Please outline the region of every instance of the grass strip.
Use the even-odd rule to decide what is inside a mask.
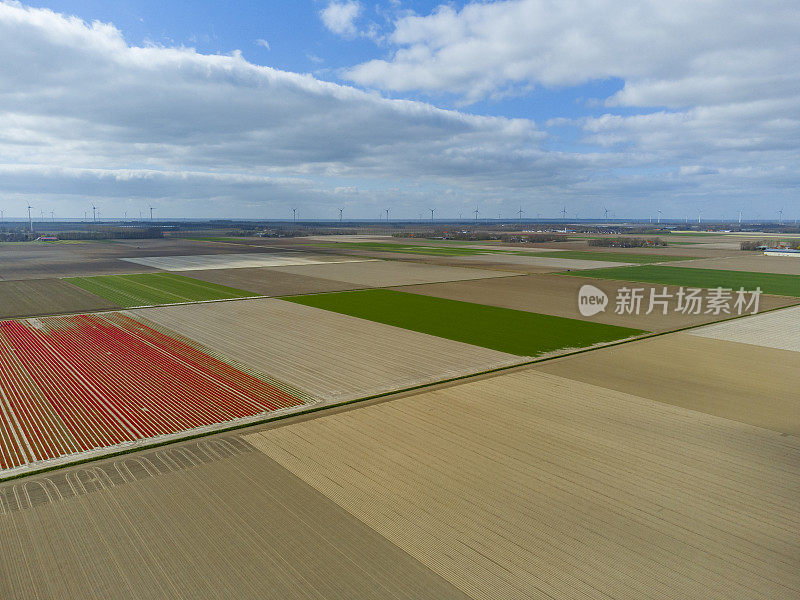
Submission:
[[[64,278],[67,282],[96,295],[104,298],[122,307],[127,307],[213,300],[221,300],[254,296],[258,294],[230,287],[198,280],[171,273],[151,273],[149,274],[117,275]]]
[[[750,291],[760,287],[763,293],[784,296],[800,297],[800,276],[796,275],[709,269],[700,269],[677,266],[646,265],[644,266],[614,267],[590,270],[562,272],[557,274],[566,276],[627,281],[702,288],[730,288],[736,290],[740,288]]]
[[[370,289],[343,292],[287,297],[282,298],[292,302],[365,319],[516,355],[533,357],[567,348],[581,348],[601,343],[614,341],[647,333],[640,330],[530,312],[383,289]]]

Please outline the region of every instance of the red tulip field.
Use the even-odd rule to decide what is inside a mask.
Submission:
[[[52,317],[22,321],[0,321],[0,469],[5,470],[62,456],[185,431],[303,404],[303,399],[206,353],[186,340],[177,339],[120,313]]]

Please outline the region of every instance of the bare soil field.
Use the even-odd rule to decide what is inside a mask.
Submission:
[[[371,261],[367,262],[336,263],[287,267],[273,267],[276,271],[319,278],[328,279],[372,287],[384,287],[413,284],[501,277],[510,275],[510,273],[474,268],[437,266],[428,264],[393,261]]]
[[[474,599],[661,599],[795,599],[800,591],[800,541],[795,533],[800,521],[800,444],[796,438],[528,369],[277,427],[246,436],[246,440]]]
[[[261,267],[252,268],[220,269],[187,271],[182,274],[188,277],[235,288],[246,289],[261,295],[272,296],[295,295],[360,289],[368,286],[320,278],[297,275],[273,269]]]
[[[134,273],[157,272],[155,268],[119,260],[120,258],[156,255],[160,256],[244,252],[262,252],[263,249],[221,245],[217,247],[189,240],[173,239],[156,239],[152,240],[118,240],[107,242],[91,242],[76,244],[58,244],[36,243],[14,244],[0,243],[0,279],[9,280]]]
[[[58,314],[76,312],[83,312],[119,308],[116,304],[57,279],[33,279],[29,280],[20,280],[0,281],[0,319]]]
[[[739,320],[721,323],[688,332],[693,335],[732,342],[751,344],[764,347],[800,352],[800,307],[795,307],[763,314],[756,315]]]
[[[800,275],[800,258],[788,257],[766,256],[759,252],[742,252],[734,256],[730,257],[706,259],[693,261],[683,261],[679,263],[673,263],[672,266],[691,268],[726,270]]]
[[[623,287],[638,288],[656,288],[657,293],[661,293],[664,286],[629,282],[564,277],[556,275],[539,274],[524,276],[397,287],[402,291],[509,308],[641,329],[658,332],[707,323],[727,317],[731,315],[686,315],[671,310],[665,316],[657,309],[649,315],[644,314],[622,315],[615,314],[615,301],[617,290]],[[606,292],[610,302],[605,311],[590,317],[583,317],[578,310],[578,291],[586,282]],[[797,299],[766,295],[761,297],[761,310],[797,304]],[[667,285],[668,293],[675,294],[678,288]],[[642,314],[647,310],[648,301],[644,300]]]
[[[291,384],[325,401],[342,401],[404,388],[520,362],[517,356],[276,299],[257,299],[232,302],[140,309],[128,312],[137,318],[143,317],[267,375]]]
[[[49,598],[93,600],[163,598],[187,599],[318,600],[452,599],[467,600],[467,596],[287,470],[237,438],[220,438],[141,453],[0,486],[0,596],[5,600]]]
[[[525,256],[513,254],[490,254],[488,255],[476,255],[459,257],[464,264],[485,262],[506,264],[514,266],[518,265],[549,268],[554,271],[559,270],[577,270],[627,266],[631,263],[605,261],[573,259],[554,257]]]
[[[555,360],[535,366],[536,370],[681,407],[789,434],[800,434],[800,397],[797,392],[800,387],[800,353],[700,337],[686,333],[676,333]]]

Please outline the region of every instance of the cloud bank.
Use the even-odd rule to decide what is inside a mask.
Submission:
[[[738,13],[711,31],[702,51],[694,38],[678,41],[659,31],[673,18],[672,35],[711,15],[686,5],[687,14],[649,7],[625,9],[613,35],[603,11],[568,15],[563,3],[505,2],[469,5],[460,12],[444,7],[427,17],[401,17],[391,38],[402,47],[390,60],[358,66],[350,72],[354,80],[390,91],[410,86],[466,95],[502,93],[510,85],[568,85],[596,77],[624,77],[626,86],[608,101],[609,115],[559,123],[580,133],[576,149],[558,151],[556,128],[523,119],[477,116],[412,100],[389,99],[373,92],[247,62],[240,54],[206,55],[186,47],[132,46],[112,24],[85,21],[46,10],[0,1],[0,187],[7,214],[21,216],[28,201],[38,209],[79,216],[91,202],[106,203],[102,213],[120,215],[142,203],[155,203],[161,216],[216,216],[285,217],[300,203],[306,216],[331,217],[345,204],[349,215],[373,218],[390,203],[393,215],[411,217],[436,205],[438,216],[455,216],[480,202],[483,214],[511,213],[522,203],[528,213],[555,216],[563,203],[583,216],[599,216],[604,205],[621,214],[645,216],[657,204],[675,217],[701,203],[719,208],[756,199],[785,205],[798,181],[798,140],[800,132],[797,74],[778,59],[797,65],[797,45],[783,35],[794,16],[791,7],[763,11],[756,31]],[[767,31],[766,21],[780,21],[769,45],[757,52],[754,40]],[[653,105],[661,107],[646,114],[613,114],[612,107]],[[734,33],[740,36],[739,55],[721,41]],[[345,14],[332,22],[346,34],[354,20]],[[629,39],[615,56],[610,47]],[[529,27],[527,38],[519,33],[521,21]]]

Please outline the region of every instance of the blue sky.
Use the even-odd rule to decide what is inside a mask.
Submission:
[[[30,202],[49,213],[81,215],[86,205],[97,202],[108,216],[153,203],[162,216],[283,217],[295,206],[307,217],[328,218],[344,206],[351,217],[372,217],[389,205],[396,217],[414,217],[434,205],[443,217],[483,206],[485,214],[513,214],[521,205],[529,215],[556,216],[563,206],[583,217],[601,216],[605,207],[618,215],[646,218],[661,209],[666,217],[683,218],[701,211],[710,218],[746,214],[797,213],[800,124],[800,45],[797,40],[800,11],[795,3],[776,1],[654,2],[509,0],[489,2],[310,0],[259,2],[46,1],[0,2],[0,50],[7,59],[0,69],[0,196],[10,216]]]

